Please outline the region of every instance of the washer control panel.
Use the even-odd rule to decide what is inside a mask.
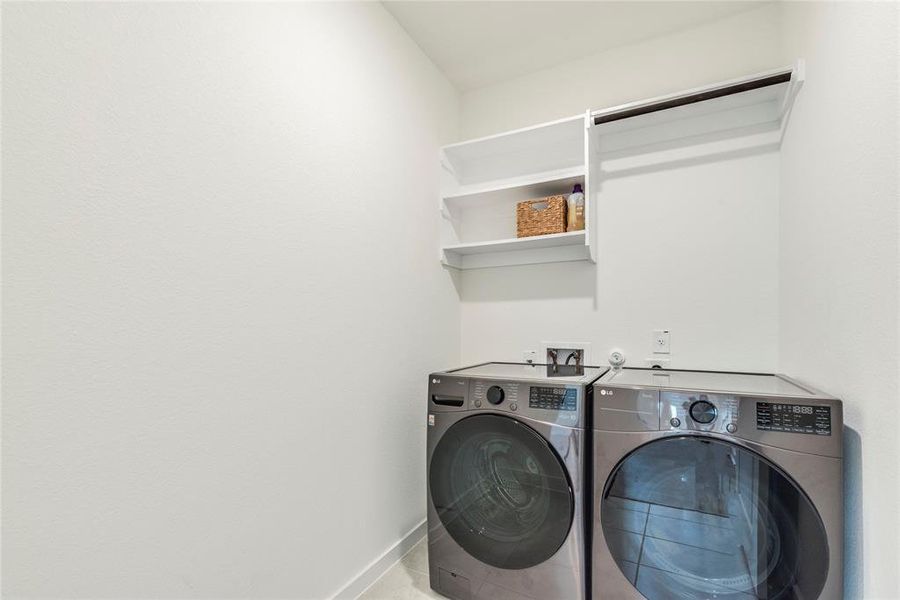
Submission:
[[[554,385],[533,385],[523,382],[473,379],[469,381],[469,392],[467,406],[468,410],[485,410],[498,411],[542,421],[555,423],[568,426],[577,426],[581,424],[581,408],[583,393],[580,386]]]
[[[693,392],[663,391],[660,395],[660,429],[667,430],[705,431],[710,432],[734,434],[738,432],[739,398],[733,395]]]
[[[577,389],[572,387],[568,388],[564,387],[547,387],[531,386],[529,392],[529,407],[534,408],[554,410],[577,411]]]

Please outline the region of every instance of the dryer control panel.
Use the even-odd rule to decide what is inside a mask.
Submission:
[[[739,399],[736,395],[693,392],[665,391],[660,393],[660,430],[689,430],[733,434],[737,433],[739,414]]]
[[[827,406],[812,405],[778,402],[756,402],[756,422],[758,430],[830,436],[832,432],[831,407]]]

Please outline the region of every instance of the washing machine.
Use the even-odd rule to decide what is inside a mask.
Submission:
[[[490,363],[429,375],[427,445],[427,515],[430,585],[436,592],[456,600],[550,600],[555,599],[578,600],[586,597],[588,568],[585,552],[585,500],[590,488],[585,484],[587,440],[592,383],[607,370],[602,368],[502,363]]]
[[[835,600],[842,598],[843,495],[842,484],[842,402],[782,375],[639,369],[622,369],[608,372],[594,385],[593,458],[592,582],[593,600],[626,599]]]

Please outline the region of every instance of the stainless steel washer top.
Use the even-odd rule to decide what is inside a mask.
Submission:
[[[782,375],[639,369],[624,369],[606,374],[594,384],[592,575],[593,597],[631,600],[712,599],[839,600],[842,596],[843,509],[841,401]]]
[[[554,383],[590,384],[606,372],[609,368],[593,367],[586,366],[580,369],[578,374],[567,374],[563,371],[553,372],[553,365],[538,364],[512,363],[492,362],[450,371],[455,375],[487,378],[494,379],[513,379]],[[566,366],[561,366],[557,369],[562,369]]]

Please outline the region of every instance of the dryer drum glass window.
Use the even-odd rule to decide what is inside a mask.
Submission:
[[[742,599],[817,599],[828,571],[828,547],[823,522],[802,490],[781,471],[758,454],[725,441],[694,436],[662,439],[642,446],[625,458],[609,477],[600,506],[603,533],[611,553],[622,572],[644,597],[650,600],[725,598]]]
[[[555,554],[568,536],[573,518],[574,498],[564,466],[552,448],[531,428],[511,418],[495,415],[479,415],[466,418],[452,426],[441,439],[432,456],[430,484],[433,501],[441,521],[451,536],[467,553],[486,564],[507,569],[523,569],[542,563]]]

